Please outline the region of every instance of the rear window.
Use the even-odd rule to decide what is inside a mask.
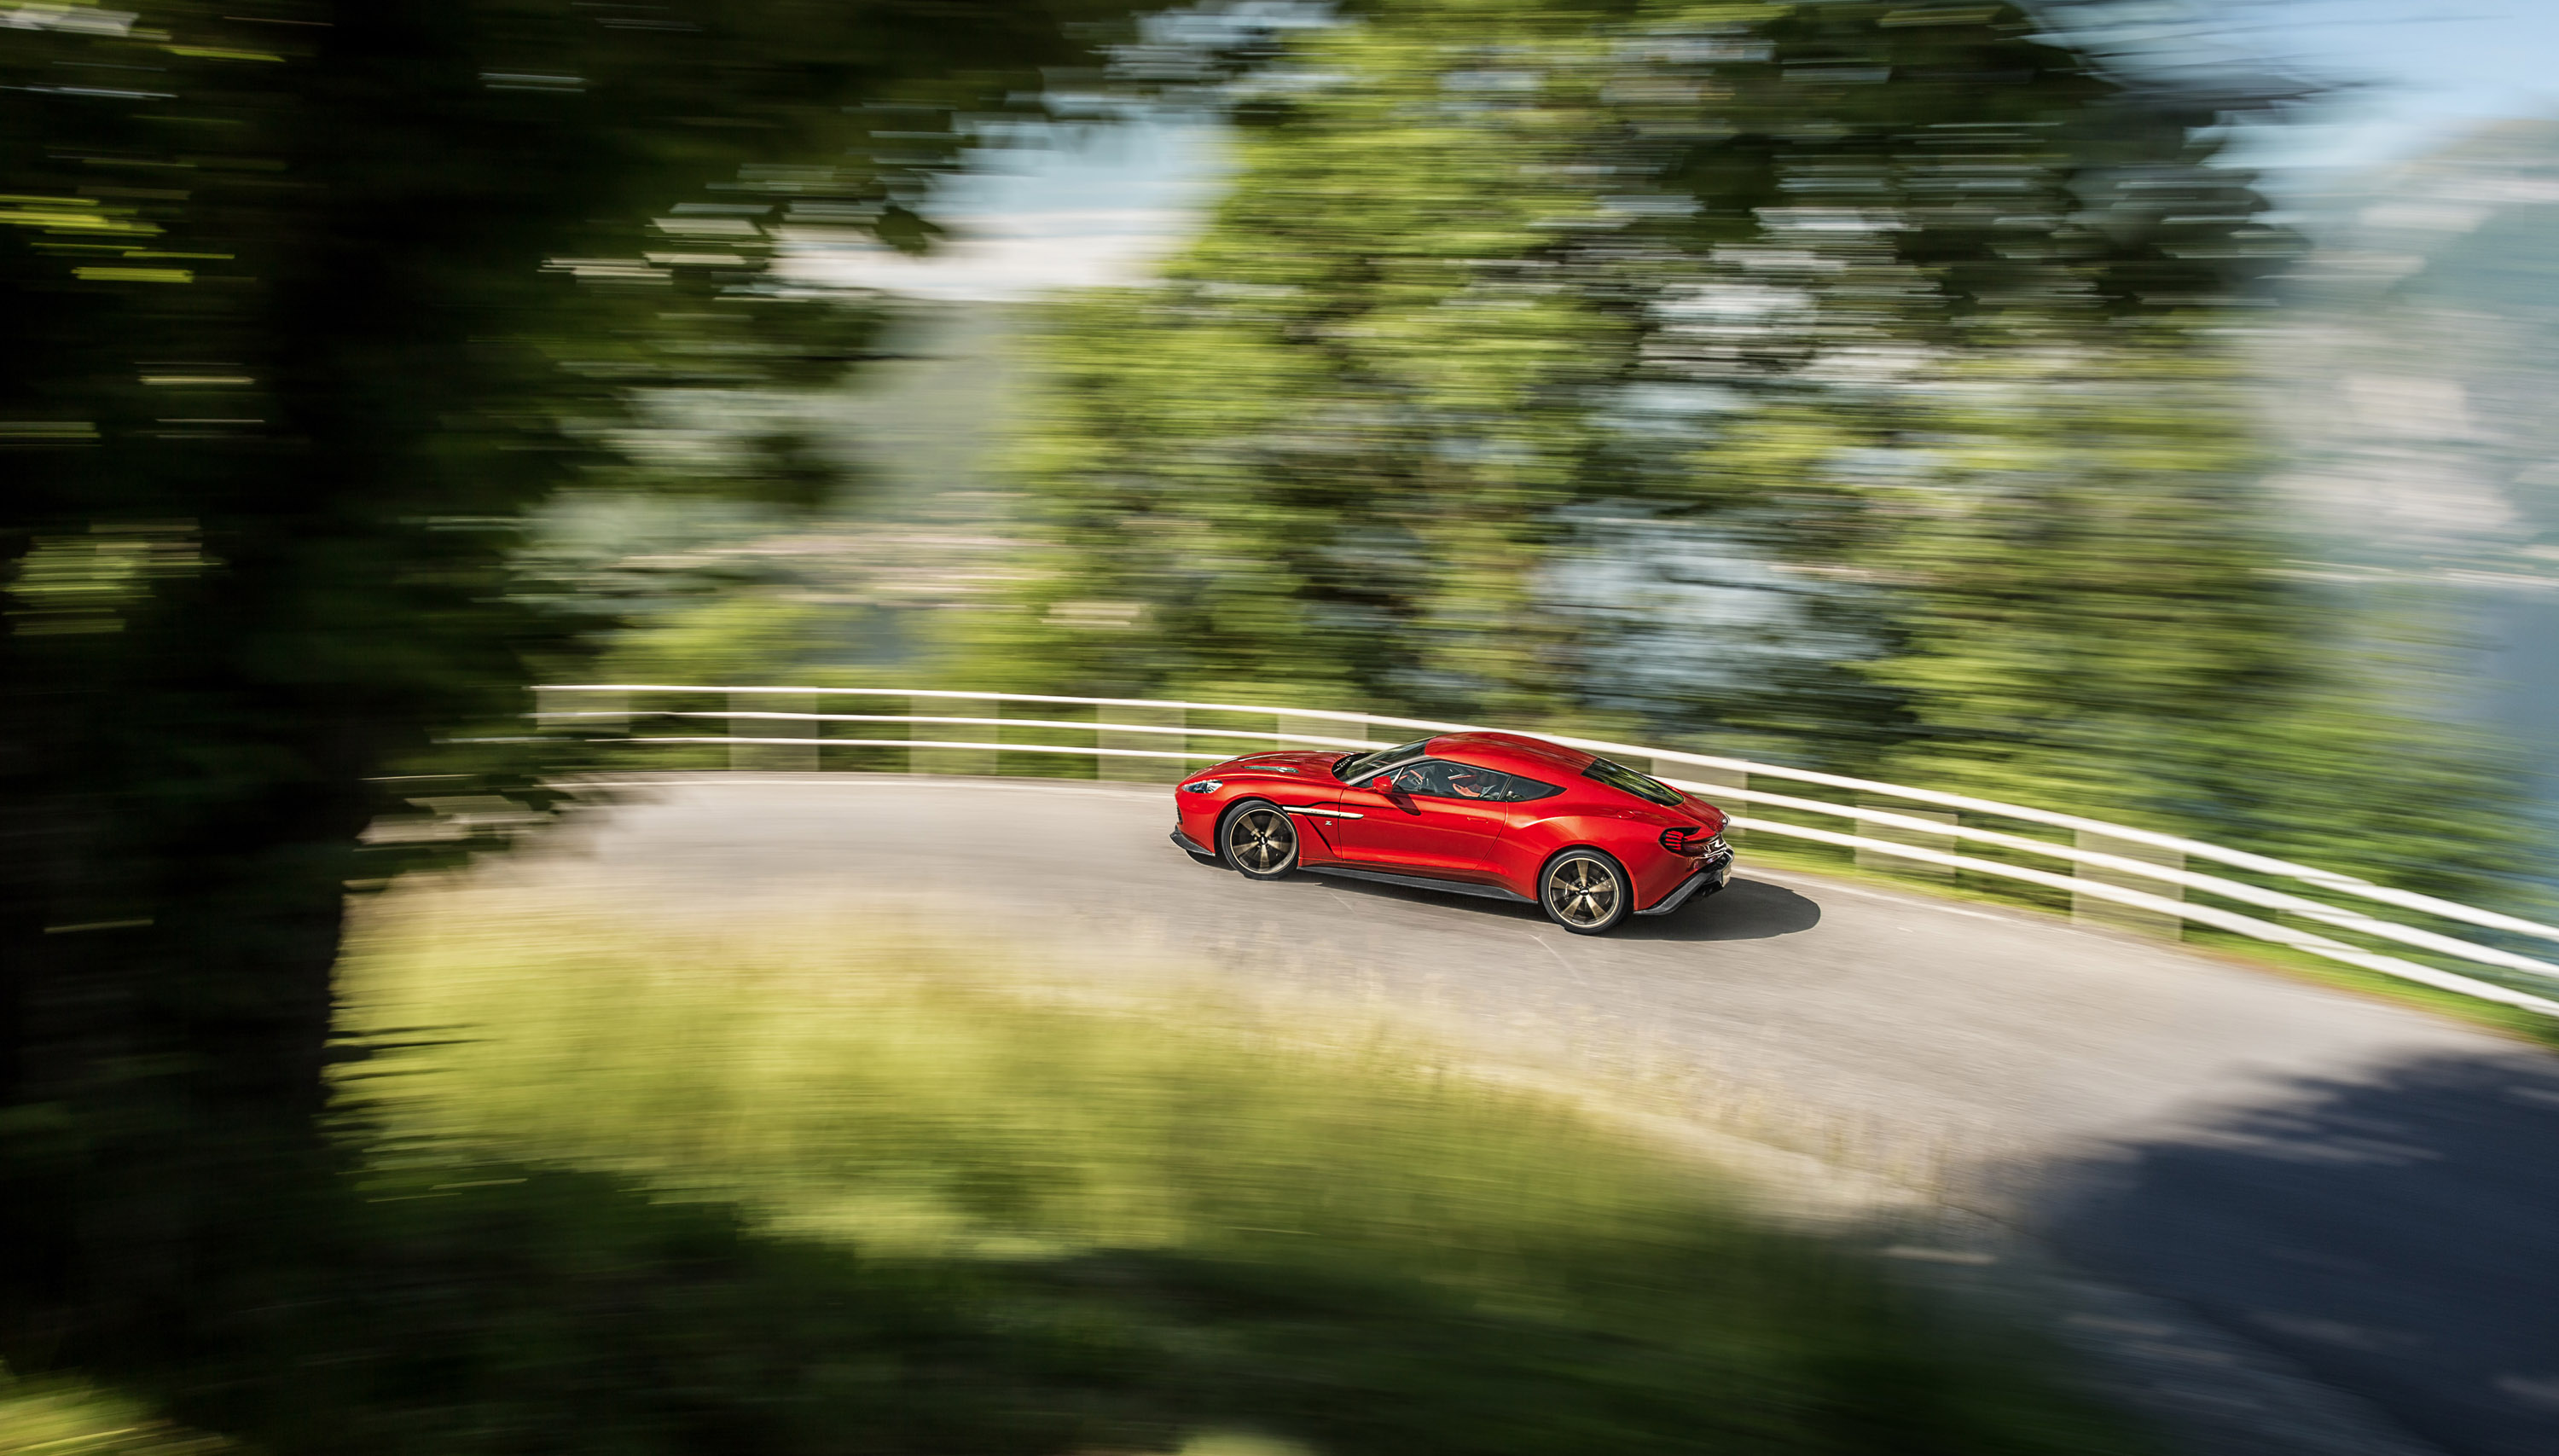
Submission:
[[[1595,759],[1583,772],[1583,776],[1661,806],[1679,806],[1683,797],[1676,791],[1644,775],[1604,759]]]
[[[1562,793],[1561,787],[1516,775],[1505,776],[1508,782],[1501,801],[1512,802],[1522,802],[1540,800]]]

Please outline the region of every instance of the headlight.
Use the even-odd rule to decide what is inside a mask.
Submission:
[[[1222,781],[1214,780],[1203,780],[1181,786],[1182,791],[1187,793],[1202,794],[1212,793],[1222,788]]]

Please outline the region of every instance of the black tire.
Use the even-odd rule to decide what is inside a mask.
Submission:
[[[1247,800],[1231,807],[1219,827],[1220,856],[1228,866],[1256,880],[1274,880],[1287,875],[1295,866],[1298,855],[1298,836],[1294,823],[1285,811],[1266,801]]]
[[[1603,935],[1623,922],[1632,909],[1633,889],[1630,878],[1612,858],[1596,849],[1570,849],[1552,858],[1539,874],[1540,904],[1550,919],[1572,934]]]

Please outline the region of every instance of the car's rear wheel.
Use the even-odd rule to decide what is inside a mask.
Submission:
[[[1220,832],[1223,855],[1229,865],[1250,878],[1269,880],[1281,877],[1294,867],[1298,853],[1298,840],[1294,825],[1283,810],[1266,801],[1249,801],[1231,809]]]
[[[1580,849],[1563,852],[1548,863],[1541,877],[1541,904],[1550,918],[1572,934],[1600,935],[1620,924],[1631,909],[1632,887],[1623,869],[1607,856],[1595,850]]]

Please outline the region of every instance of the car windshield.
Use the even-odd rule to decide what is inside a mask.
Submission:
[[[1401,762],[1422,756],[1430,740],[1425,739],[1370,753],[1348,755],[1333,764],[1332,772],[1337,780],[1348,783]]]
[[[1682,796],[1676,791],[1646,776],[1604,759],[1595,759],[1583,772],[1583,776],[1662,806],[1678,806],[1682,801]]]

